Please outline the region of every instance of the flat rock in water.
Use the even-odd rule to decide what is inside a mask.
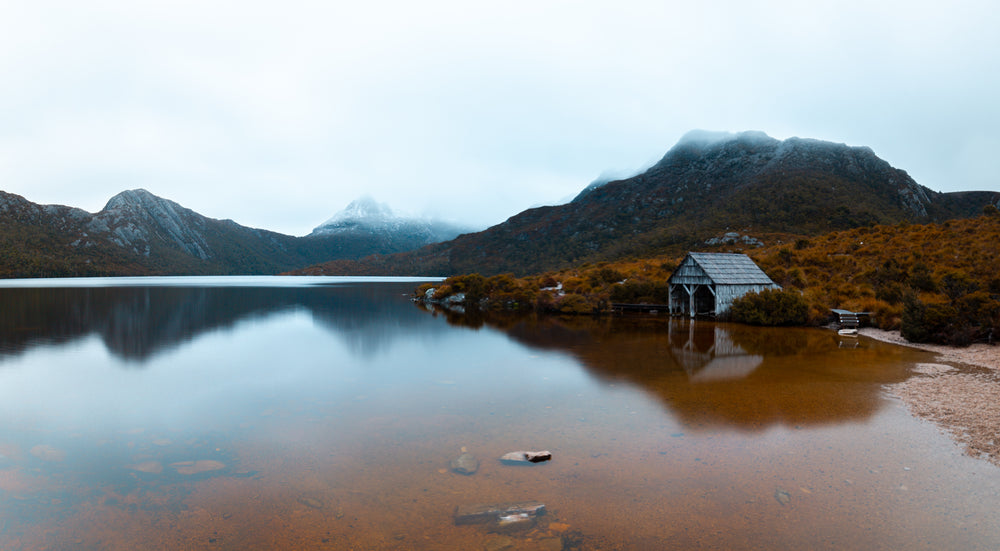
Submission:
[[[323,501],[318,498],[310,496],[301,496],[297,498],[298,502],[310,508],[315,509],[322,509],[324,505]]]
[[[500,457],[500,461],[505,464],[527,464],[544,462],[551,460],[552,456],[551,452],[547,451],[518,451],[507,453]]]
[[[545,505],[535,501],[517,502],[491,504],[476,504],[457,507],[454,516],[455,524],[459,525],[483,523],[496,521],[502,517],[523,514],[534,517],[545,513]]]
[[[506,551],[515,547],[514,541],[511,538],[504,536],[493,536],[484,543],[484,551]]]
[[[0,441],[0,458],[11,460],[16,460],[20,459],[23,455],[21,450],[18,446],[11,444],[7,444]]]
[[[519,512],[517,513],[505,514],[498,517],[496,521],[490,528],[490,532],[507,534],[511,533],[518,532],[532,528],[536,525],[536,519],[534,515],[526,512]]]
[[[178,474],[185,475],[191,475],[218,470],[226,468],[226,464],[213,460],[199,460],[197,461],[191,461],[179,462],[170,464],[170,467],[174,468]]]
[[[146,461],[140,463],[128,465],[127,464],[126,469],[151,474],[161,474],[164,468],[162,464],[158,461]]]
[[[480,463],[476,457],[470,453],[462,453],[459,457],[451,461],[450,466],[452,471],[460,474],[471,475],[478,471]]]
[[[561,534],[569,530],[571,524],[555,522],[551,522],[548,526],[549,531]]]
[[[35,457],[44,461],[55,462],[63,461],[66,457],[66,453],[62,450],[48,445],[36,445],[30,449],[30,454]]]

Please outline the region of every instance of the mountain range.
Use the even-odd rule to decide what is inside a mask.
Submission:
[[[982,191],[938,193],[918,184],[904,171],[893,167],[868,148],[803,138],[775,139],[761,132],[721,133],[691,131],[650,168],[630,178],[588,186],[568,204],[526,210],[491,228],[405,253],[357,261],[335,261],[312,267],[300,273],[448,275],[466,273],[526,275],[588,262],[661,254],[675,254],[726,244],[752,246],[874,224],[921,223],[977,216],[986,205],[1000,203],[1000,193]]]
[[[893,167],[868,148],[800,138],[777,140],[760,132],[722,133],[695,131],[688,133],[653,166],[634,177],[589,185],[567,204],[529,209],[476,234],[439,222],[401,217],[369,197],[360,198],[302,238],[246,227],[229,220],[212,219],[141,189],[119,193],[97,214],[66,206],[34,204],[19,196],[0,191],[0,277],[297,273],[342,275],[448,275],[466,273],[526,275],[588,262],[683,252],[721,246],[751,247],[873,224],[922,223],[977,216],[986,205],[1000,205],[1000,193],[981,191],[938,193],[916,183],[905,171]]]
[[[359,199],[305,237],[298,237],[242,226],[230,220],[211,219],[140,188],[123,192],[111,198],[103,209],[95,215],[69,206],[35,204],[18,195],[0,192],[0,277],[39,277],[135,275],[274,274],[333,259],[358,258],[373,254],[384,255],[412,249],[457,236],[464,229],[438,222],[394,216],[388,208],[368,198]]]

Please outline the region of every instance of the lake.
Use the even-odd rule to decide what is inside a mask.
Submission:
[[[7,281],[0,286],[0,550],[303,549],[989,549],[1000,547],[1000,469],[967,456],[935,427],[912,417],[885,388],[912,376],[915,364],[934,361],[927,353],[818,329],[766,329],[653,316],[618,318],[468,317],[422,309],[408,299],[417,281],[386,278],[269,278],[265,277]],[[521,450],[552,452],[549,462],[506,464],[500,456]],[[452,463],[465,453],[479,461],[474,474],[457,473]],[[465,512],[505,510],[466,523]],[[511,513],[510,506],[536,506],[531,513]]]

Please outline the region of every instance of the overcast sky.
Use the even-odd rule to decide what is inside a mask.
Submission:
[[[95,212],[122,189],[144,188],[208,216],[301,236],[365,193],[403,213],[439,216],[485,228],[526,208],[565,200],[604,173],[624,176],[658,160],[685,133],[694,128],[725,131],[761,130],[777,138],[799,136],[866,146],[934,191],[1000,188],[1000,10],[992,0],[966,2],[851,0],[824,1],[574,2],[365,1],[279,2],[0,0],[0,189],[42,204],[67,204]]]

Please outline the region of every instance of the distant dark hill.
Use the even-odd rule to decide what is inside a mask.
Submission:
[[[554,269],[578,262],[617,259],[625,256],[672,253],[705,246],[705,241],[734,232],[750,242],[772,240],[776,236],[805,236],[863,226],[903,222],[930,222],[979,215],[986,204],[997,204],[1000,194],[993,192],[938,193],[917,184],[905,171],[894,168],[868,148],[794,137],[783,142],[758,132],[723,134],[696,131],[688,134],[650,169],[634,177],[587,188],[569,204],[528,210],[484,231],[407,253],[352,262],[334,262],[308,269],[305,273],[366,273],[446,275],[475,272],[486,274],[510,272],[520,275]]]
[[[139,275],[193,275],[274,274],[333,259],[362,257],[373,254],[389,254],[422,246],[434,241],[434,236],[408,234],[409,226],[402,225],[396,233],[385,228],[375,229],[356,223],[350,231],[315,234],[303,238],[241,226],[233,221],[208,218],[169,200],[140,189],[122,192],[109,200],[104,209],[95,214],[67,206],[35,204],[17,195],[0,192],[0,277],[41,277]]]

